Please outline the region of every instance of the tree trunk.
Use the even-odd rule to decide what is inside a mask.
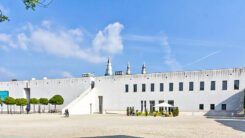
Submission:
[[[20,115],[21,113],[21,105],[20,107]]]
[[[34,114],[35,112],[35,104],[33,104],[34,108]]]
[[[43,111],[45,114],[45,104],[44,107],[44,111]]]
[[[56,103],[55,105],[55,113],[56,111]]]
[[[9,105],[7,105],[7,112],[9,115]]]

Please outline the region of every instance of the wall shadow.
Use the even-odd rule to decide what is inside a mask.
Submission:
[[[238,130],[244,132],[245,132],[245,120],[215,120],[215,121],[224,125],[232,128],[236,130]]]
[[[243,111],[243,103],[244,91],[242,90],[240,91],[223,101],[217,105],[215,105],[215,110],[213,111],[211,110],[204,114],[206,116],[243,116],[243,114],[239,114]],[[226,109],[225,111],[221,110],[221,109],[222,104],[226,104],[227,111]]]

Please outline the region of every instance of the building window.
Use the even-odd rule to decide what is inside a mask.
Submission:
[[[155,110],[155,101],[153,100],[151,101],[150,102],[150,112],[154,112]]]
[[[234,80],[234,89],[237,90],[239,89],[239,80]]]
[[[215,104],[210,104],[210,110],[215,110]]]
[[[160,92],[163,92],[164,90],[164,84],[162,83],[160,83]]]
[[[222,105],[221,109],[224,110],[226,110],[226,104],[222,104]]]
[[[154,83],[151,83],[151,92],[154,92]]]
[[[128,84],[126,84],[125,87],[125,92],[128,92],[129,88]]]
[[[211,90],[215,90],[215,81],[211,81]]]
[[[173,91],[173,83],[169,83],[169,91]]]
[[[200,91],[203,91],[204,89],[204,81],[201,81],[200,84]]]
[[[194,83],[193,82],[189,82],[189,91],[193,91]]]
[[[142,92],[145,92],[146,90],[146,85],[144,84],[142,84]]]
[[[163,107],[159,107],[159,111],[163,111],[165,109]],[[159,100],[159,104],[163,103],[165,101],[163,100]]]
[[[204,110],[204,104],[199,104],[199,110]]]
[[[174,105],[174,100],[168,100],[168,104],[172,105],[173,107]]]
[[[141,112],[143,112],[143,107],[144,101],[142,99],[141,104]]]
[[[179,82],[179,91],[183,91],[183,82]]]
[[[225,81],[222,81],[222,90],[227,90],[227,80],[223,80]]]
[[[134,92],[137,92],[137,84],[134,84],[133,87]]]

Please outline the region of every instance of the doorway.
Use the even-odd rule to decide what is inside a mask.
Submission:
[[[103,114],[103,96],[98,96],[99,100],[99,113],[102,114]]]

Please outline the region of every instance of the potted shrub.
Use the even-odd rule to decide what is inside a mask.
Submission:
[[[169,113],[165,113],[165,117],[169,117]]]
[[[174,107],[173,110],[173,115],[174,117],[179,115],[179,111],[178,107]]]
[[[130,109],[131,108],[127,107],[126,112],[127,112],[127,116],[131,115],[130,114]]]

